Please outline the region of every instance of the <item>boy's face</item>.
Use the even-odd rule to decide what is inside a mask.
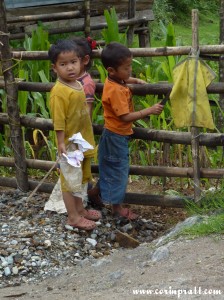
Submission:
[[[108,72],[111,77],[116,79],[120,81],[126,81],[131,76],[132,70],[132,57],[131,57],[124,59],[121,65],[115,69],[110,67],[109,69],[108,67]]]
[[[58,57],[57,62],[53,65],[53,69],[56,74],[57,74],[58,78],[67,83],[69,83],[73,82],[79,77],[81,65],[81,61],[74,51],[67,51],[59,54]]]

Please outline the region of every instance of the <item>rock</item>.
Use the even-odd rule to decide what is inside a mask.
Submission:
[[[92,245],[94,248],[96,246],[97,242],[96,240],[91,238],[87,238],[86,241]]]
[[[201,216],[193,216],[186,219],[182,222],[180,222],[165,235],[164,235],[159,239],[158,240],[156,246],[160,246],[161,245],[171,238],[178,234],[182,230],[202,221],[203,219],[203,217]]]
[[[8,266],[4,268],[4,275],[7,276],[11,275],[11,271],[9,267]]]
[[[13,275],[17,275],[19,271],[17,266],[14,266],[12,269],[12,273]]]
[[[47,248],[51,247],[51,241],[49,240],[45,240],[44,243],[45,247]]]
[[[121,229],[125,232],[127,232],[133,229],[132,225],[133,224],[129,223],[123,226],[122,227]]]
[[[152,255],[151,260],[154,261],[159,261],[164,259],[168,257],[169,257],[169,251],[168,247],[164,246],[162,246],[157,249],[156,250]]]
[[[110,279],[115,280],[120,279],[124,274],[125,273],[120,270],[117,271],[109,274]]]
[[[67,224],[65,224],[65,228],[68,230],[69,230],[73,231],[74,229],[74,227]]]

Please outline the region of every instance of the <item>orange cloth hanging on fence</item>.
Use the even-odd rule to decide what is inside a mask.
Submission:
[[[210,67],[198,57],[190,57],[190,56],[181,62],[175,67],[173,71],[174,85],[171,92],[170,96],[171,106],[171,110],[174,121],[176,128],[192,126],[199,127],[204,127],[210,129],[214,129],[214,125],[207,93],[207,86],[214,80],[216,75]]]

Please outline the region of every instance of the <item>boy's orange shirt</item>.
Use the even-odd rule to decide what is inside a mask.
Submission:
[[[125,85],[120,84],[114,81],[107,78],[105,82],[102,97],[102,102],[104,110],[104,117],[105,123],[104,127],[113,132],[122,135],[131,135],[133,132],[132,126],[133,122],[125,122],[120,119],[119,116],[127,114],[134,111],[132,99],[132,94],[129,88]]]

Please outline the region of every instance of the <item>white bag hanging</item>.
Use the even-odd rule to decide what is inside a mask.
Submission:
[[[60,159],[60,169],[63,175],[65,180],[64,185],[66,186],[61,186],[63,187],[61,188],[74,193],[77,192],[81,192],[82,188],[82,173],[81,162],[83,159],[83,153],[78,150],[74,150],[76,151],[68,152],[67,155],[63,154]]]

